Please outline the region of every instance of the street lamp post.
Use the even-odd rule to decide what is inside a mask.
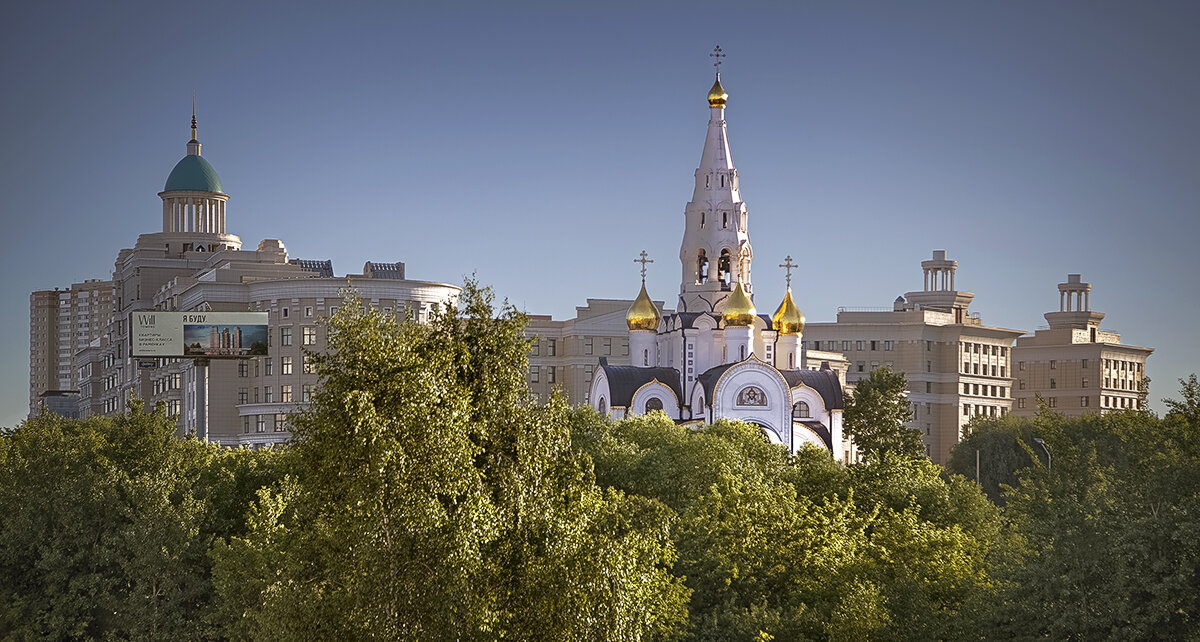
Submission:
[[[1047,469],[1048,473],[1052,471],[1052,460],[1051,453],[1046,444],[1043,438],[1035,437],[1034,441],[1040,445],[1042,449],[1046,452],[1047,456]]]

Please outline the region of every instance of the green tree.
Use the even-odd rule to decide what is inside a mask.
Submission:
[[[894,372],[887,366],[873,370],[867,378],[857,382],[853,393],[848,397],[844,412],[844,424],[846,431],[861,452],[869,459],[878,459],[883,453],[892,452],[911,457],[924,456],[924,450],[919,431],[907,428],[904,424],[912,419],[911,407],[907,399],[907,381],[903,372]]]
[[[123,638],[151,640],[176,638],[216,639],[224,636],[208,616],[214,595],[207,552],[213,539],[245,532],[244,510],[257,488],[275,477],[271,452],[224,450],[217,446],[174,437],[175,421],[161,412],[145,413],[137,402],[128,416],[74,420],[45,415],[30,420],[0,439],[0,637],[16,639]]]
[[[639,639],[670,633],[684,617],[685,591],[668,569],[674,554],[655,505],[595,486],[589,468],[570,451],[566,407],[559,399],[542,408],[532,404],[525,382],[527,342],[522,338],[523,317],[506,304],[497,315],[489,292],[468,281],[457,305],[435,311],[428,326],[367,310],[362,301],[350,297],[329,322],[329,352],[311,357],[322,382],[308,411],[294,420],[294,479],[260,495],[249,538],[234,538],[214,550],[223,614],[239,634],[258,639],[366,638],[417,639]]]

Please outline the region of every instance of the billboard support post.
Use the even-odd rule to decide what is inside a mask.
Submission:
[[[203,442],[208,442],[208,381],[209,359],[203,358],[193,359],[196,376],[196,437]]]

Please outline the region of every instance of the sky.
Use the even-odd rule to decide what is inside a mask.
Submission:
[[[673,305],[679,286],[683,216],[706,131],[713,46],[722,46],[730,146],[748,208],[757,304],[773,310],[784,291],[783,257],[804,257],[792,280],[795,299],[810,322],[834,321],[838,307],[880,307],[923,284],[919,263],[941,248],[959,263],[957,281],[987,325],[1034,331],[1058,305],[1056,285],[1075,272],[1092,284],[1091,305],[1127,343],[1157,349],[1148,363],[1153,410],[1179,391],[1176,380],[1200,369],[1200,285],[1200,118],[1200,4],[1193,2],[657,2],[628,3],[7,2],[0,5],[0,201],[4,235],[0,355],[0,425],[13,426],[28,413],[28,293],[110,275],[118,251],[162,227],[159,193],[172,166],[185,155],[194,91],[203,150],[230,195],[226,227],[252,249],[262,238],[282,239],[292,257],[333,260],[337,275],[360,272],[364,261],[405,261],[408,278],[458,283],[471,273],[526,312],[569,319],[590,298],[634,298],[639,286],[638,252],[652,257],[646,284],[652,296]]]

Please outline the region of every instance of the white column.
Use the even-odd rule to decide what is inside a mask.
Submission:
[[[1084,311],[1090,310],[1090,292],[1086,291],[1084,293]]]
[[[930,291],[930,273],[928,269],[923,270],[924,283],[923,287],[925,291]]]
[[[1060,292],[1060,312],[1066,311],[1065,310],[1065,293],[1061,291]]]
[[[955,271],[952,269],[950,272],[950,290],[956,290],[955,279]]]

